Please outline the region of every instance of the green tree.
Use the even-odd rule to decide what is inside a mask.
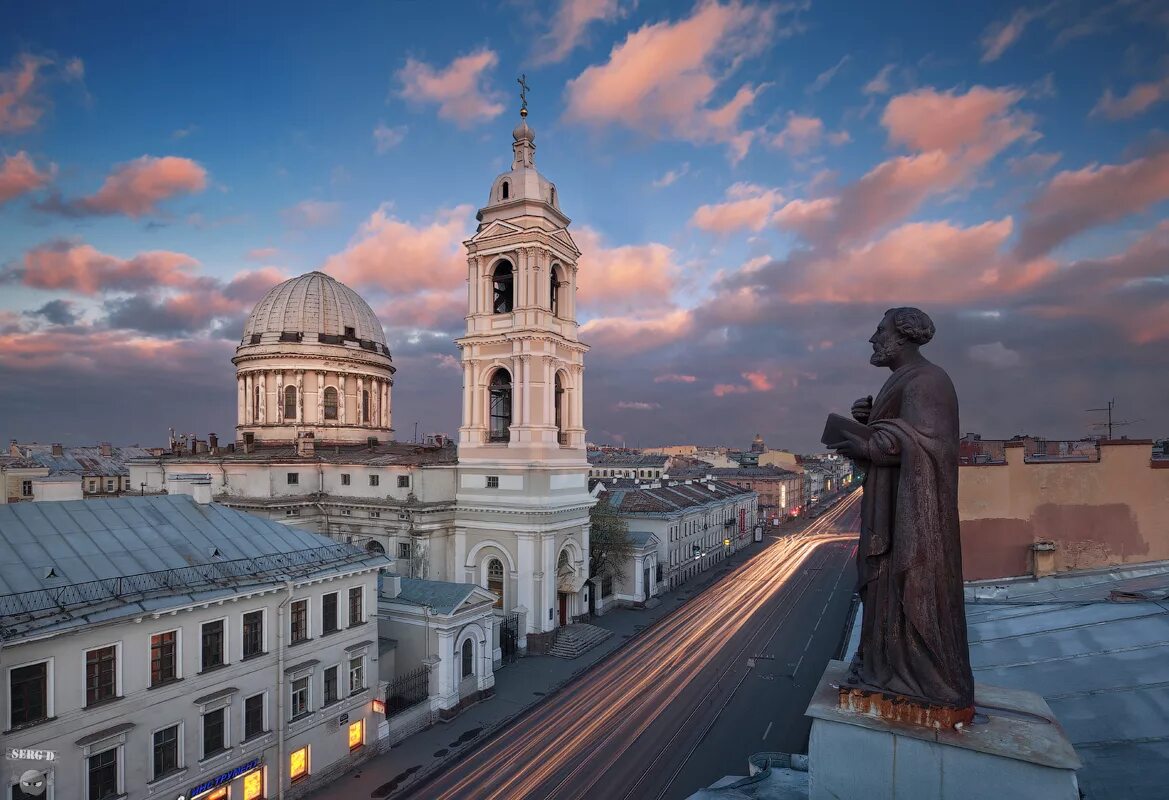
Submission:
[[[602,498],[590,511],[589,557],[589,577],[596,577],[606,575],[617,576],[626,562],[632,559],[636,548],[630,539],[627,522],[618,515],[606,498]]]

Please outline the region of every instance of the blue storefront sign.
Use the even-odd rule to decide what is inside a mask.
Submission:
[[[260,766],[262,762],[262,758],[256,758],[206,781],[196,786],[189,792],[188,797],[194,800],[200,796]]]

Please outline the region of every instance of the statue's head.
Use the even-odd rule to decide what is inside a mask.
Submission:
[[[919,309],[911,307],[901,307],[888,310],[873,336],[869,339],[874,351],[869,361],[875,366],[891,366],[896,357],[908,347],[916,348],[929,342],[935,333],[935,326],[927,314]]]

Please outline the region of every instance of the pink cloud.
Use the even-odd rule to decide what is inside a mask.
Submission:
[[[336,220],[341,204],[337,202],[308,199],[302,201],[291,207],[283,210],[281,214],[285,222],[289,227],[299,230],[320,227],[331,224]]]
[[[485,73],[497,65],[499,56],[491,49],[483,49],[454,59],[444,70],[410,58],[396,76],[401,84],[400,96],[414,102],[438,105],[438,116],[465,128],[477,122],[493,119],[503,112],[504,107],[485,86]]]
[[[345,250],[327,259],[323,270],[350,286],[380,289],[395,295],[411,295],[423,290],[454,291],[466,285],[466,256],[461,244],[467,236],[474,210],[469,204],[438,210],[430,221],[417,224],[400,220],[390,215],[388,207],[382,206],[366,220]]]
[[[629,410],[646,411],[655,410],[661,408],[660,404],[655,402],[633,401],[623,401],[616,403],[616,408],[622,410]]]
[[[654,349],[679,340],[692,334],[694,330],[694,321],[691,311],[684,309],[675,309],[654,317],[607,317],[590,320],[581,327],[581,337],[591,345],[612,349],[614,353],[629,354]]]
[[[832,219],[839,200],[834,197],[825,197],[812,200],[802,200],[798,199],[787,202],[773,215],[773,221],[781,228],[797,231],[812,231],[823,226]]]
[[[890,77],[895,65],[889,64],[883,67],[872,79],[865,84],[862,90],[865,95],[880,95],[889,93],[891,89]]]
[[[62,201],[58,198],[39,206],[45,210],[60,212],[72,216],[94,214],[98,215],[123,214],[135,218],[155,213],[157,203],[177,195],[203,191],[207,184],[207,173],[201,165],[187,158],[143,156],[135,160],[118,165],[113,169],[97,192],[90,196],[70,201]]]
[[[747,183],[737,183],[727,189],[728,202],[700,206],[693,214],[690,223],[703,230],[723,234],[742,229],[760,231],[767,225],[776,206],[784,201],[780,191]]]
[[[539,44],[534,53],[534,63],[539,64],[555,63],[561,61],[582,43],[588,28],[595,22],[612,22],[625,14],[618,0],[560,0],[555,12],[550,15],[548,29],[539,39]]]
[[[1141,115],[1153,106],[1169,98],[1169,75],[1161,80],[1136,84],[1123,97],[1116,97],[1111,90],[1107,89],[1091,112],[1091,116],[1103,116],[1113,120],[1130,118]]]
[[[16,57],[11,68],[0,72],[0,133],[22,133],[34,127],[45,111],[45,103],[36,91],[39,81],[39,73],[42,68],[53,62],[49,59],[25,53]]]
[[[654,383],[683,383],[690,384],[697,381],[697,377],[693,375],[670,373],[655,377]]]
[[[882,123],[887,129],[890,141],[920,152],[939,150],[951,155],[968,154],[977,165],[983,163],[1014,142],[1021,139],[1034,137],[1034,121],[1031,116],[1013,109],[1024,96],[1023,91],[1012,89],[991,89],[976,85],[964,94],[957,94],[953,91],[940,92],[932,88],[925,88],[891,98],[883,114]]]
[[[743,372],[742,377],[754,391],[768,391],[774,388],[774,384],[770,380],[767,375],[761,372]]]
[[[1023,176],[1039,175],[1051,170],[1062,157],[1061,153],[1032,153],[1022,157],[1008,160],[1007,164],[1012,174]]]
[[[18,196],[44,187],[52,178],[56,168],[51,165],[48,171],[39,171],[26,152],[22,151],[4,159],[0,165],[0,206]]]
[[[983,63],[992,62],[996,60],[1021,37],[1025,29],[1033,19],[1040,15],[1040,11],[1023,8],[1015,11],[1007,21],[997,22],[988,27],[981,39],[983,54],[981,59]]]
[[[106,376],[139,370],[148,365],[161,375],[189,370],[191,364],[206,363],[209,348],[222,348],[221,359],[229,357],[231,346],[228,342],[210,342],[201,340],[157,339],[122,330],[70,330],[53,329],[46,331],[13,331],[0,334],[0,366],[25,371],[67,370],[72,373],[100,374]]]
[[[454,291],[423,291],[410,295],[392,297],[377,307],[378,319],[389,329],[456,331],[463,322],[466,311],[466,289],[462,288]]]
[[[682,20],[644,25],[612,48],[607,62],[591,66],[568,83],[566,120],[597,126],[622,125],[652,136],[666,135],[698,144],[714,143],[727,145],[733,160],[741,159],[749,149],[754,133],[741,127],[741,118],[754,101],[761,87],[745,84],[737,88],[730,101],[718,107],[713,99],[741,57],[757,52],[771,42],[778,8],[709,2],[698,5],[692,15]]]
[[[745,394],[755,392],[764,392],[772,390],[774,386],[772,379],[765,373],[761,371],[745,371],[741,373],[741,378],[746,382],[742,384],[732,384],[726,383],[716,384],[711,391],[716,397],[722,397],[733,394]]]
[[[123,259],[101,252],[87,244],[59,242],[37,247],[25,254],[19,273],[24,286],[42,289],[63,289],[86,295],[93,295],[106,291],[131,291],[147,287],[191,287],[199,279],[192,273],[198,262],[188,255],[167,251],[154,251],[142,253],[130,259]]]
[[[783,130],[772,138],[771,143],[774,147],[785,150],[794,155],[802,155],[817,147],[825,134],[825,125],[819,118],[790,113]]]
[[[733,394],[744,394],[752,392],[749,386],[734,384],[717,384],[712,388],[712,393],[718,397],[722,397]]]
[[[608,247],[597,230],[583,226],[572,233],[582,253],[578,273],[578,303],[584,315],[633,313],[648,309],[660,310],[671,305],[673,292],[677,287],[679,272],[673,249],[659,242]]]
[[[222,288],[224,296],[235,301],[248,304],[250,309],[250,305],[260,300],[271,288],[287,279],[288,275],[278,268],[268,266],[253,270],[245,270],[234,275]]]
[[[1141,211],[1169,197],[1169,148],[1163,148],[1159,152],[1121,164],[1092,165],[1078,170],[1059,172],[1028,206],[1028,215],[1022,228],[1017,250],[1021,258],[1031,258],[1048,251],[1084,230],[1115,221]]]

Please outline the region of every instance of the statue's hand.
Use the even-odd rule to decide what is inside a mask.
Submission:
[[[842,431],[842,435],[846,438],[844,441],[833,443],[828,446],[840,455],[851,459],[855,461],[865,461],[869,460],[867,444],[864,440],[846,431]]]
[[[873,403],[872,395],[856,400],[851,408],[851,414],[855,420],[864,424],[868,423],[871,414]]]

